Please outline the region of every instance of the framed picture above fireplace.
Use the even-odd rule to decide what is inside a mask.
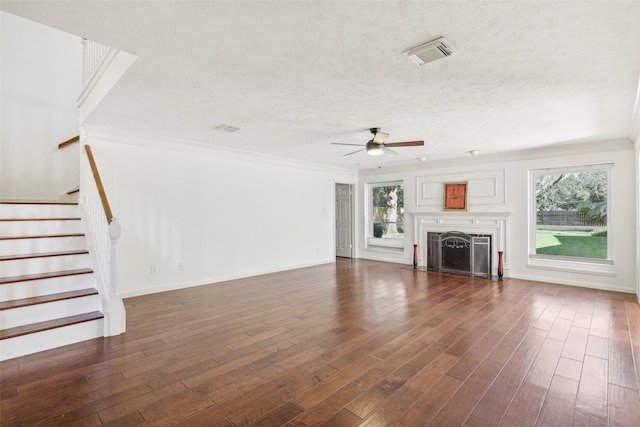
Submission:
[[[462,212],[467,211],[468,189],[468,182],[458,182],[444,183],[443,194],[444,194],[443,201],[443,211],[455,211]]]

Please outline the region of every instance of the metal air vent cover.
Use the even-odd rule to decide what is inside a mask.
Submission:
[[[443,37],[423,44],[404,52],[403,53],[411,59],[415,64],[420,65],[452,55],[454,50],[450,43]]]

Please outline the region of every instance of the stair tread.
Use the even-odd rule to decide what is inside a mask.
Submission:
[[[4,310],[23,307],[40,304],[88,296],[97,295],[98,291],[94,288],[86,288],[88,289],[83,289],[58,293],[14,300],[8,301],[0,302],[0,310]]]
[[[42,273],[26,275],[18,276],[4,277],[0,278],[0,284],[17,283],[15,282],[38,280],[59,277],[71,276],[75,275],[88,274],[93,273],[93,270],[89,268],[85,268],[83,269],[65,270],[61,271]]]
[[[39,253],[12,255],[0,256],[0,261],[6,261],[26,259],[39,258],[52,257],[74,255],[81,255],[90,253],[86,250],[74,250],[70,251],[48,252]]]
[[[68,234],[45,235],[36,235],[18,236],[4,237],[0,237],[0,240],[10,240],[27,239],[48,238],[52,238],[75,237],[83,237],[86,235],[83,233],[70,233]]]
[[[3,330],[0,330],[0,340],[16,337],[33,333],[40,332],[61,327],[68,326],[80,323],[99,319],[103,318],[103,314],[97,311],[86,313],[37,323],[15,327]]]
[[[82,219],[79,217],[43,217],[41,218],[8,218],[0,219],[0,222],[27,222],[32,221],[30,222],[43,221],[79,221]]]
[[[78,202],[72,202],[50,201],[24,201],[16,200],[14,201],[6,200],[4,201],[0,201],[0,204],[17,205],[21,204],[28,205],[78,205]]]

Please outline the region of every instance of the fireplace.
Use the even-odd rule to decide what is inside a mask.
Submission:
[[[432,247],[434,243],[428,235],[442,235],[453,232],[452,237],[469,236],[469,257],[464,258],[471,264],[464,274],[493,277],[497,275],[498,250],[509,254],[506,236],[510,212],[468,212],[451,214],[447,212],[413,212],[404,214],[413,217],[415,240],[418,246],[418,266],[427,269],[441,269],[440,258],[431,259],[432,253],[436,253]],[[444,270],[438,271],[457,272],[461,269],[455,260],[453,265],[445,263]],[[508,257],[503,257],[504,273],[505,277],[509,277],[510,267]],[[473,264],[470,263],[473,254]],[[489,265],[487,270],[485,262]],[[473,243],[473,251],[470,250]]]
[[[442,232],[427,232],[428,243],[427,262],[427,268],[435,271],[467,275],[472,276],[491,277],[491,236],[475,234],[468,234],[456,231]]]

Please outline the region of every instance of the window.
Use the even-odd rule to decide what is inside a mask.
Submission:
[[[368,199],[366,214],[367,238],[367,245],[394,248],[404,248],[404,189],[402,180],[393,182],[375,183],[369,184],[367,193]]]
[[[531,172],[531,194],[530,263],[536,266],[542,266],[586,270],[598,269],[597,265],[612,265],[611,244],[611,231],[609,226],[610,210],[610,179],[611,165],[595,165],[573,168],[535,170]],[[610,271],[605,266],[601,272]]]

